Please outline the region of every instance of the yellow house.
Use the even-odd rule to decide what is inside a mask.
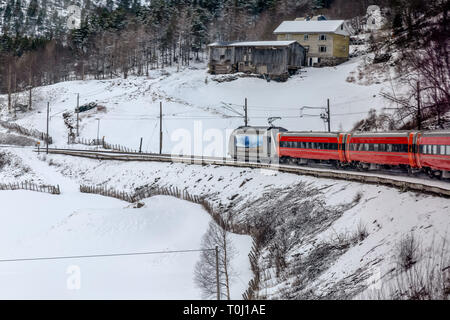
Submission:
[[[296,20],[294,21],[284,21],[279,27],[275,29],[274,34],[277,35],[277,40],[295,40],[307,49],[307,66],[330,66],[337,65],[349,59],[349,42],[350,34],[345,25],[344,20],[323,20],[319,21],[315,20]]]

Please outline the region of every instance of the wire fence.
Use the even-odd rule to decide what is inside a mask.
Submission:
[[[25,181],[24,182],[16,183],[4,184],[0,184],[0,190],[24,190],[40,192],[53,194],[57,195],[61,194],[59,185],[55,186],[49,185],[38,185],[34,183]]]
[[[23,135],[36,138],[45,142],[49,142],[47,143],[52,145],[53,141],[52,137],[43,132],[39,131],[35,129],[29,129],[19,125],[18,124],[0,120],[0,125],[10,130],[20,134]]]

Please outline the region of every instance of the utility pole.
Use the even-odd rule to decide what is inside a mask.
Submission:
[[[330,116],[330,101],[331,100],[327,99],[327,116],[328,128],[328,132],[331,132],[331,128],[330,121],[331,121]]]
[[[12,79],[11,70],[11,66],[12,60],[10,60],[8,64],[8,112],[11,113],[12,111],[11,93]]]
[[[162,154],[163,135],[162,122],[162,100],[160,103],[160,143],[159,154]]]
[[[216,276],[217,294],[217,300],[220,300],[220,290],[219,273],[219,255],[218,246],[215,247],[216,259]]]
[[[46,152],[48,155],[49,141],[49,101],[47,104],[47,117],[46,134]]]
[[[140,141],[139,153],[142,153],[142,145],[143,139],[141,136]]]
[[[32,110],[32,87],[33,86],[29,85],[29,103],[28,110]]]
[[[79,134],[79,92],[77,95],[77,107],[76,112],[77,110],[76,114],[77,112],[77,121],[76,134],[78,138]]]
[[[417,81],[417,116],[417,122],[418,130],[421,130],[421,108],[420,91],[420,83],[421,82]]]
[[[247,128],[248,124],[248,110],[247,112],[248,107],[247,102],[247,98],[245,98],[244,112],[245,112],[245,125]]]
[[[97,138],[96,145],[97,143],[97,148],[98,150],[99,142],[100,142],[99,137],[100,122],[100,118],[97,118],[98,123],[97,134]]]

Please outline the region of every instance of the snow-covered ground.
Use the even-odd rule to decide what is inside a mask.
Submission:
[[[46,127],[46,104],[50,101],[50,134],[59,147],[67,142],[67,134],[62,115],[66,111],[75,111],[78,92],[80,96],[80,104],[95,102],[106,107],[106,112],[89,111],[81,114],[80,136],[89,139],[97,138],[98,127],[100,139],[103,135],[108,142],[138,149],[141,136],[143,137],[143,151],[155,152],[159,150],[159,103],[163,102],[163,152],[171,152],[178,153],[179,144],[182,139],[187,139],[184,154],[222,155],[226,152],[228,137],[231,131],[244,123],[242,116],[244,100],[248,98],[248,116],[250,125],[267,125],[268,117],[282,117],[274,123],[291,130],[325,130],[325,124],[318,116],[324,110],[314,109],[300,109],[304,107],[325,107],[329,98],[331,107],[331,130],[349,129],[372,108],[380,110],[387,104],[379,94],[381,89],[386,89],[390,86],[387,82],[369,85],[361,85],[356,82],[347,82],[347,78],[356,72],[363,58],[358,57],[336,67],[316,68],[306,68],[286,82],[282,83],[255,78],[239,78],[235,81],[218,83],[212,80],[222,77],[208,75],[205,64],[200,64],[178,71],[174,67],[163,70],[152,70],[149,77],[130,77],[126,79],[77,81],[65,82],[36,89],[36,99],[34,112],[25,116],[18,115],[17,123],[43,131]]]
[[[254,228],[268,227],[258,260],[261,269],[259,298],[349,298],[366,290],[372,280],[379,285],[393,278],[398,244],[405,235],[413,233],[422,244],[424,262],[435,250],[431,248],[450,240],[450,200],[386,187],[287,174],[273,171],[226,167],[162,163],[100,161],[53,155],[38,155],[30,150],[10,148],[6,158],[0,158],[0,182],[33,181],[42,184],[59,184],[63,195],[53,196],[22,191],[0,192],[1,209],[0,244],[2,259],[27,256],[87,254],[166,249],[171,250],[196,248],[211,218],[199,206],[166,197],[147,198],[145,208],[135,209],[118,200],[78,193],[79,184],[109,186],[129,193],[142,186],[175,187],[206,198],[226,215],[234,214],[235,222]],[[81,104],[94,101],[106,107],[106,112],[89,111],[81,114],[81,137],[89,139],[105,136],[106,141],[137,149],[140,137],[144,137],[143,151],[157,152],[159,140],[159,102],[163,102],[164,152],[179,153],[180,141],[188,142],[184,153],[223,155],[226,151],[227,135],[244,121],[236,115],[242,112],[243,100],[248,97],[250,125],[265,125],[269,116],[282,116],[276,124],[292,130],[324,130],[323,121],[317,117],[300,117],[301,106],[323,107],[330,97],[333,130],[348,130],[372,108],[380,110],[386,105],[378,93],[390,87],[386,81],[363,86],[357,81],[345,81],[350,77],[356,77],[357,69],[363,58],[359,57],[333,68],[307,68],[284,83],[270,82],[254,78],[242,78],[229,82],[216,82],[203,65],[180,70],[152,71],[150,77],[132,77],[128,79],[73,81],[36,89],[35,110],[30,114],[18,115],[17,124],[45,131],[46,101],[51,105],[50,134],[58,146],[65,146],[68,134],[61,115],[64,111],[73,111],[76,105],[76,93],[80,93]],[[199,256],[179,254],[174,256],[107,258],[78,261],[0,263],[0,297],[17,297],[26,293],[30,297],[92,298],[96,297],[181,298],[198,298],[199,294],[192,281],[192,269]],[[234,286],[233,297],[239,298],[250,279],[247,255],[250,249],[250,237],[237,235],[234,240],[241,256],[234,261],[242,274]],[[80,266],[82,275],[82,290],[76,291],[66,289],[67,267],[72,264]],[[364,225],[369,235],[356,243],[350,239],[357,231],[359,225]],[[305,109],[304,114],[319,114],[321,110]],[[167,274],[171,274],[169,283],[163,285]],[[182,292],[175,288],[175,284],[183,286]]]
[[[10,183],[20,181],[33,181],[39,184],[59,184],[63,193],[59,196],[27,191],[0,191],[0,260],[47,257],[115,254],[139,252],[160,251],[195,250],[201,248],[201,240],[211,220],[210,215],[199,205],[167,196],[158,196],[143,200],[145,207],[135,209],[129,203],[106,197],[80,193],[78,182],[60,173],[56,168],[37,158],[36,154],[28,150],[14,149],[0,159],[0,183]],[[198,252],[185,253],[40,261],[0,262],[0,299],[201,299],[201,292],[193,280],[193,270],[200,257]],[[232,265],[236,275],[231,285],[231,297],[240,300],[252,276],[248,256],[253,240],[248,236],[232,235],[231,240],[236,252]],[[80,289],[71,289],[78,271],[80,275]]]
[[[304,293],[311,289],[315,296],[347,298],[361,292],[373,282],[380,287],[392,279],[398,258],[397,248],[402,238],[412,233],[420,242],[424,262],[437,256],[443,242],[450,240],[450,199],[408,192],[402,192],[393,188],[327,179],[320,179],[264,170],[225,167],[159,163],[100,161],[56,155],[37,155],[32,152],[18,149],[11,151],[22,159],[25,165],[45,171],[46,166],[54,172],[53,177],[61,174],[75,184],[104,185],[131,192],[144,185],[177,187],[192,194],[204,196],[227,214],[233,213],[236,222],[255,226],[263,220],[269,221],[274,233],[261,252],[260,263],[264,272],[261,276],[260,295],[269,298],[312,298]],[[333,252],[330,259],[323,257],[316,276],[308,281],[301,290],[292,286],[301,275],[303,271],[292,271],[293,266],[309,259],[317,249],[325,245],[339,248],[340,241],[345,244],[344,249]],[[277,275],[274,258],[274,245],[280,241],[286,241],[289,248],[284,254],[289,267]],[[359,225],[364,226],[368,234],[366,238],[355,244],[349,240],[357,234]]]
[[[2,191],[0,195],[1,208],[0,213],[0,245],[1,259],[88,255],[195,249],[201,248],[201,239],[211,219],[201,206],[166,196],[158,196],[144,200],[145,207],[136,209],[121,201],[105,197],[84,194],[64,193],[58,196],[22,191]],[[193,269],[199,258],[199,252],[183,253],[42,261],[0,262],[0,299],[201,299],[201,292],[193,280]],[[238,275],[231,287],[232,298],[239,299],[247,286],[251,273],[247,256],[251,246],[251,237],[233,235],[232,241],[239,255],[232,262]]]

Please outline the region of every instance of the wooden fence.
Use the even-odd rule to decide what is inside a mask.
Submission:
[[[115,151],[124,152],[134,153],[138,153],[137,151],[127,147],[121,145],[115,144],[111,144],[107,142],[103,139],[91,139],[79,138],[75,138],[73,141],[74,144],[81,144],[91,146],[102,146],[103,149],[107,149]]]
[[[0,190],[24,190],[40,192],[48,193],[58,195],[60,194],[60,189],[59,185],[55,186],[49,185],[38,185],[30,182],[24,181],[25,182],[16,183],[4,184],[0,184]]]
[[[97,194],[99,195],[111,197],[115,198],[132,203],[133,202],[133,197],[129,193],[122,191],[118,191],[112,188],[108,188],[107,186],[92,186],[80,185],[80,192],[83,193]]]
[[[225,230],[233,233],[240,234],[251,235],[255,239],[253,230],[250,230],[249,227],[238,223],[231,223],[224,220],[220,212],[216,211],[212,203],[208,201],[203,197],[196,195],[192,195],[185,190],[181,190],[175,187],[155,187],[149,186],[138,188],[134,194],[116,190],[105,186],[92,186],[80,185],[80,192],[97,194],[112,197],[132,203],[147,198],[158,195],[167,195],[202,205],[202,206],[211,216],[215,222]],[[254,276],[250,281],[247,289],[243,295],[243,299],[248,300],[254,300],[259,298],[258,293],[260,282],[260,270],[258,265],[258,261],[260,254],[260,245],[255,241],[253,241],[253,246],[249,256],[251,266]]]
[[[29,129],[19,125],[18,124],[5,121],[0,121],[0,125],[12,131],[14,131],[22,135],[23,135],[36,138],[45,142],[48,142],[48,144],[52,144],[53,140],[51,136],[47,136],[47,134],[43,132],[39,131],[35,129]]]
[[[165,195],[199,204],[209,213],[216,223],[226,230],[238,234],[250,234],[250,230],[246,226],[238,224],[230,223],[225,221],[220,213],[214,209],[214,205],[203,197],[196,195],[192,195],[185,190],[181,190],[175,187],[144,187],[136,190],[134,194],[118,190],[104,186],[94,186],[80,185],[80,192],[85,193],[91,193],[115,198],[132,203],[154,196],[161,195]]]

